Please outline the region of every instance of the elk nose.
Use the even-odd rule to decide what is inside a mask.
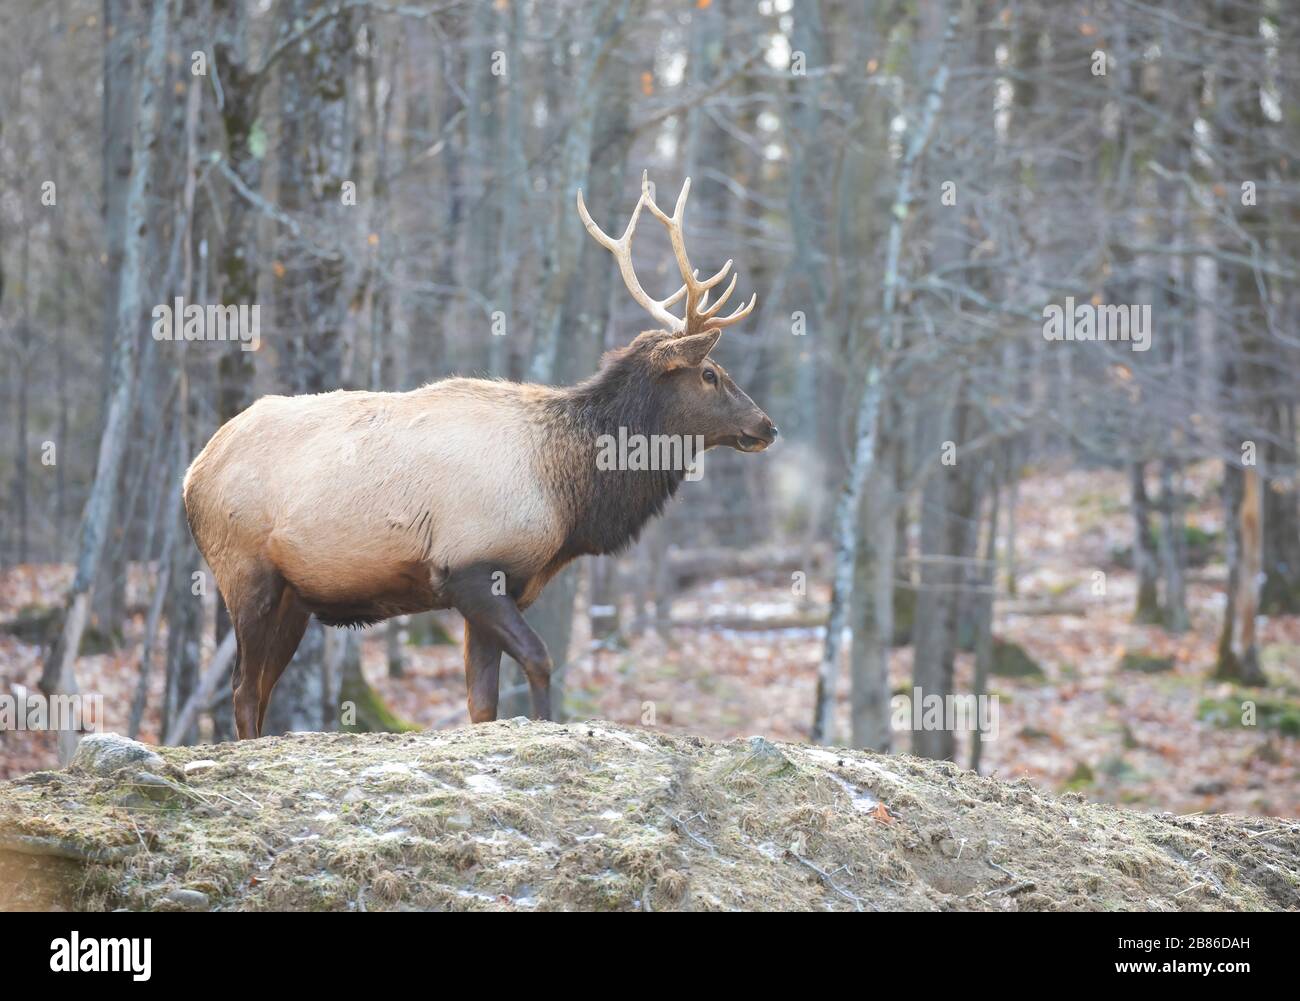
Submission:
[[[774,441],[778,437],[779,431],[778,427],[769,421],[767,424],[767,429],[769,438]]]

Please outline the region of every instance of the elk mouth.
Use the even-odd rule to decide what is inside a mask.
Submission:
[[[758,437],[742,432],[735,437],[733,447],[742,452],[761,452],[771,445],[774,439]]]
[[[755,428],[757,434],[746,431],[740,431],[732,441],[732,447],[743,452],[758,452],[764,450],[774,443],[779,433],[777,427],[763,414]]]

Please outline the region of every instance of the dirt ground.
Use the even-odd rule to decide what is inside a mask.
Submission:
[[[304,734],[211,746],[151,749],[103,735],[89,739],[70,770],[38,772],[0,786],[0,908],[218,910],[316,909],[325,910],[733,910],[1179,910],[1300,909],[1300,824],[1268,818],[1154,815],[1086,802],[1079,794],[1048,795],[1030,783],[981,777],[949,763],[749,738],[722,743],[601,722],[554,724],[514,719],[476,727],[403,734]]]

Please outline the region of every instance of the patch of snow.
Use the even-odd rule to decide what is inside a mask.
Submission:
[[[907,784],[904,778],[891,770],[866,759],[848,759],[824,749],[812,747],[803,747],[799,750],[808,756],[831,765],[836,765],[842,760],[866,767],[879,774],[901,783]]]
[[[642,741],[620,732],[605,730],[597,726],[588,725],[587,730],[596,735],[614,739],[621,741],[639,750],[649,752],[653,752],[654,748]]]
[[[825,773],[838,784],[849,794],[852,806],[856,811],[864,813],[871,812],[880,802],[868,793],[856,787],[851,783],[832,772]]]
[[[471,775],[465,779],[465,785],[470,789],[477,792],[497,793],[502,791],[502,787],[499,781],[493,776],[485,774]]]
[[[369,766],[359,773],[360,778],[374,778],[389,775],[415,776],[415,771],[408,765],[401,762],[384,762],[380,764]]]
[[[770,841],[766,841],[757,845],[758,850],[764,855],[770,859],[777,861],[781,860],[783,856],[783,852],[777,845]]]
[[[498,897],[485,893],[464,889],[457,889],[457,893],[461,898],[476,900],[488,903],[498,903]]]

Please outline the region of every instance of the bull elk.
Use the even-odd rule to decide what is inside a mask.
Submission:
[[[613,553],[629,545],[680,486],[684,469],[598,469],[597,442],[603,435],[691,436],[705,448],[725,445],[744,452],[762,451],[776,439],[777,427],[709,356],[723,329],[751,313],[757,297],[725,316],[719,314],[737,280],[708,302],[732,265],[701,281],[686,254],[682,219],[691,181],[686,179],[671,217],[657,207],[644,174],[642,192],[622,237],[613,240],[592,221],[579,191],[577,209],[590,235],[613,254],[630,294],[660,325],[605,355],[597,374],[570,388],[453,377],[405,393],[336,391],[312,395],[264,397],[218,429],[185,474],[183,493],[188,522],[229,610],[238,648],[232,683],[238,737],[260,736],[272,690],[300,642],[310,615],[332,626],[358,626],[429,609],[457,608],[465,620],[464,660],[471,721],[496,719],[500,657],[504,650],[522,666],[529,684],[534,717],[549,718],[551,660],[543,642],[521,615],[561,567],[580,555]],[[632,269],[631,240],[644,208],[666,227],[684,285],[664,300],[650,298]],[[669,308],[685,298],[681,318]]]

